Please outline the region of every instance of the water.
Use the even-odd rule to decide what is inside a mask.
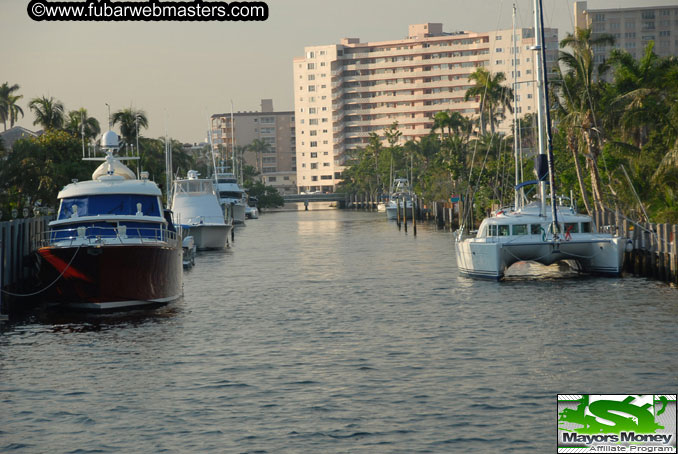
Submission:
[[[678,382],[676,361],[678,307],[676,290],[660,283],[635,278],[599,279],[554,275],[538,280],[515,276],[501,283],[470,280],[457,276],[451,234],[420,224],[417,238],[399,231],[383,214],[343,211],[302,211],[264,215],[237,232],[235,247],[225,252],[199,254],[195,268],[185,273],[185,300],[156,311],[94,317],[40,313],[5,327],[0,336],[0,452],[43,453],[137,452],[150,453],[230,452],[293,453],[360,452],[553,452],[556,440],[556,393],[675,393]]]

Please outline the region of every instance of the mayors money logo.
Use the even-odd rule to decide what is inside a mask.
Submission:
[[[637,394],[639,395],[558,395],[558,453],[677,453],[676,426],[676,395]]]

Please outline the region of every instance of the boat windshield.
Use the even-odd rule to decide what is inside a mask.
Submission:
[[[176,189],[177,193],[214,193],[214,188],[212,180],[184,180],[182,181],[176,181]]]
[[[222,198],[229,198],[240,199],[242,198],[242,194],[241,192],[231,191],[220,191],[219,193],[219,197]]]
[[[64,198],[61,202],[58,219],[66,219],[74,217],[77,213],[78,217],[88,216],[109,215],[135,215],[140,211],[145,216],[161,216],[160,211],[160,207],[157,196],[133,194],[102,194],[77,197]],[[137,204],[141,204],[140,210],[138,209]]]
[[[230,183],[237,184],[237,182],[236,178],[225,178],[222,177],[218,178],[218,183],[221,184],[226,184]]]

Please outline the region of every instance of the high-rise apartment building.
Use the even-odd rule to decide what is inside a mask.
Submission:
[[[641,6],[633,8],[589,9],[586,1],[577,1],[574,5],[575,27],[580,28],[592,28],[593,35],[610,34],[616,39],[613,46],[599,46],[594,49],[596,62],[601,63],[608,58],[612,49],[617,48],[628,51],[635,59],[641,58],[648,43],[653,40],[655,44],[653,51],[658,55],[664,57],[678,54],[678,5],[672,6]]]
[[[211,116],[211,122],[212,140],[215,153],[228,162],[232,155],[232,146],[241,147],[246,147],[258,139],[268,144],[267,150],[259,156],[251,150],[244,151],[243,158],[245,164],[253,166],[260,171],[264,183],[274,186],[283,192],[296,192],[296,156],[295,133],[295,114],[291,111],[274,112],[273,103],[271,99],[262,99],[260,112],[233,112],[233,129],[231,125],[231,113],[216,114]],[[232,140],[232,130],[235,136],[235,141]]]
[[[536,111],[536,74],[534,50],[534,33],[532,28],[517,29],[516,45],[512,46],[513,30],[505,30],[482,33],[464,32],[445,33],[441,23],[410,25],[408,38],[382,42],[362,43],[357,38],[345,38],[338,44],[305,47],[305,55],[294,59],[294,93],[297,140],[297,184],[300,191],[333,191],[340,181],[347,150],[364,146],[372,132],[382,135],[383,130],[397,121],[403,142],[427,135],[433,126],[433,116],[440,111],[456,111],[471,117],[478,117],[479,99],[464,101],[466,91],[473,85],[467,78],[480,66],[493,73],[504,72],[507,86],[514,82],[513,55],[517,55],[518,109],[521,115]],[[548,68],[557,62],[557,29],[545,29]],[[511,114],[500,126],[505,130],[511,126]]]

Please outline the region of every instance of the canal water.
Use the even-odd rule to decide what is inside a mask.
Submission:
[[[451,233],[419,224],[417,237],[399,230],[380,213],[330,210],[265,214],[237,231],[235,246],[228,251],[199,254],[195,267],[184,274],[185,299],[157,311],[92,317],[37,312],[3,327],[0,336],[0,452],[43,453],[192,453],[196,452],[275,453],[555,452],[557,393],[675,393],[677,388],[678,292],[664,284],[636,278],[609,279],[583,278],[547,270],[541,280],[515,275],[501,283],[470,280],[457,275]]]

